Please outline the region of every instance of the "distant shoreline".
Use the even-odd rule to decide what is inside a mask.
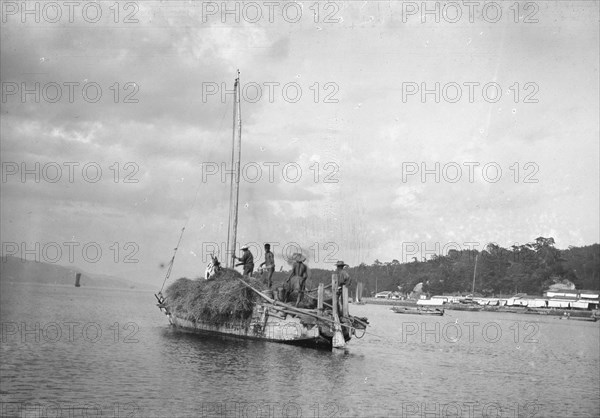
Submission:
[[[588,318],[593,316],[593,310],[576,309],[536,308],[532,308],[516,306],[476,306],[481,309],[468,310],[463,308],[468,305],[460,304],[445,303],[434,307],[446,310],[451,310],[475,312],[490,312],[527,314],[545,316],[555,316],[557,317],[568,316]],[[418,307],[416,300],[401,300],[374,298],[363,298],[362,301],[367,304],[378,305]]]
[[[149,286],[147,287],[136,287],[132,288],[128,287],[102,286],[83,285],[78,288],[72,284],[58,283],[53,283],[29,281],[20,281],[22,280],[15,281],[6,279],[8,280],[1,280],[0,285],[30,285],[50,287],[55,287],[81,289],[113,290],[139,291],[148,292],[150,293],[155,291]]]

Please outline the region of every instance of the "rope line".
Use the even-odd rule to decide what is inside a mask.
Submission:
[[[169,266],[164,280],[159,293],[162,293],[162,291],[167,280],[170,276],[173,267],[176,254],[182,239],[184,231],[185,231],[185,226],[184,226],[181,231],[180,236],[172,257],[169,263]],[[189,222],[189,217],[188,220]],[[187,226],[187,221],[186,224]]]

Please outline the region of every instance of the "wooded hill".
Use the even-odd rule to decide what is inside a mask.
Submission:
[[[364,283],[364,296],[369,296],[378,291],[390,290],[410,293],[418,283],[423,283],[423,292],[431,294],[471,293],[475,263],[477,257],[477,269],[475,283],[475,292],[484,296],[503,295],[511,295],[522,293],[541,295],[550,285],[568,280],[579,289],[600,290],[600,243],[582,247],[570,247],[564,250],[557,249],[553,238],[538,237],[534,242],[505,248],[489,243],[484,250],[450,250],[447,255],[436,255],[428,260],[420,261],[415,258],[412,262],[402,263],[395,259],[390,262],[381,262],[377,260],[371,265],[362,264],[348,268],[354,288],[358,280]],[[310,277],[313,285],[331,282],[332,270],[310,269]]]

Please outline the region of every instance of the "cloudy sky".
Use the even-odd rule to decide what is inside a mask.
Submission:
[[[177,1],[45,3],[2,2],[1,49],[1,156],[2,162],[1,219],[3,254],[12,254],[160,284],[182,228],[186,226],[172,275],[202,275],[207,254],[226,243],[232,130],[233,84],[237,69],[241,71],[243,138],[239,238],[240,243],[274,243],[277,266],[284,264],[282,254],[302,247],[312,266],[324,267],[340,258],[350,264],[428,257],[452,248],[483,248],[489,241],[508,246],[551,235],[560,248],[599,242],[599,55],[598,2],[426,2],[381,1],[365,2],[229,2],[225,11],[221,2]]]

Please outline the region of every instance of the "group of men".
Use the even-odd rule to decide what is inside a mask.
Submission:
[[[308,276],[307,266],[303,263],[307,260],[303,255],[298,253],[293,258],[294,263],[289,276],[286,281],[287,283],[293,276],[299,276],[302,290],[304,289],[304,284]],[[270,244],[266,243],[264,246],[265,252],[265,261],[260,264],[260,267],[264,266],[265,282],[270,289],[272,286],[272,277],[275,270],[274,254],[270,251]],[[249,250],[248,246],[242,246],[242,257],[233,256],[233,258],[241,262],[234,266],[243,266],[243,275],[248,276],[252,276],[254,269],[254,258],[252,254]],[[344,285],[349,285],[350,281],[350,277],[343,267],[349,266],[342,261],[337,261],[336,266],[336,273],[338,276],[338,281],[340,288]]]
[[[254,258],[252,254],[249,250],[248,245],[241,248],[242,252],[242,256],[240,257],[233,256],[233,258],[238,260],[241,262],[235,265],[235,267],[239,266],[243,266],[243,276],[252,276],[254,269]],[[264,270],[267,276],[266,278],[266,282],[271,289],[272,283],[272,278],[275,268],[274,258],[274,254],[270,250],[270,244],[266,243],[264,246],[265,250],[265,261],[260,264],[260,267],[265,266]]]

